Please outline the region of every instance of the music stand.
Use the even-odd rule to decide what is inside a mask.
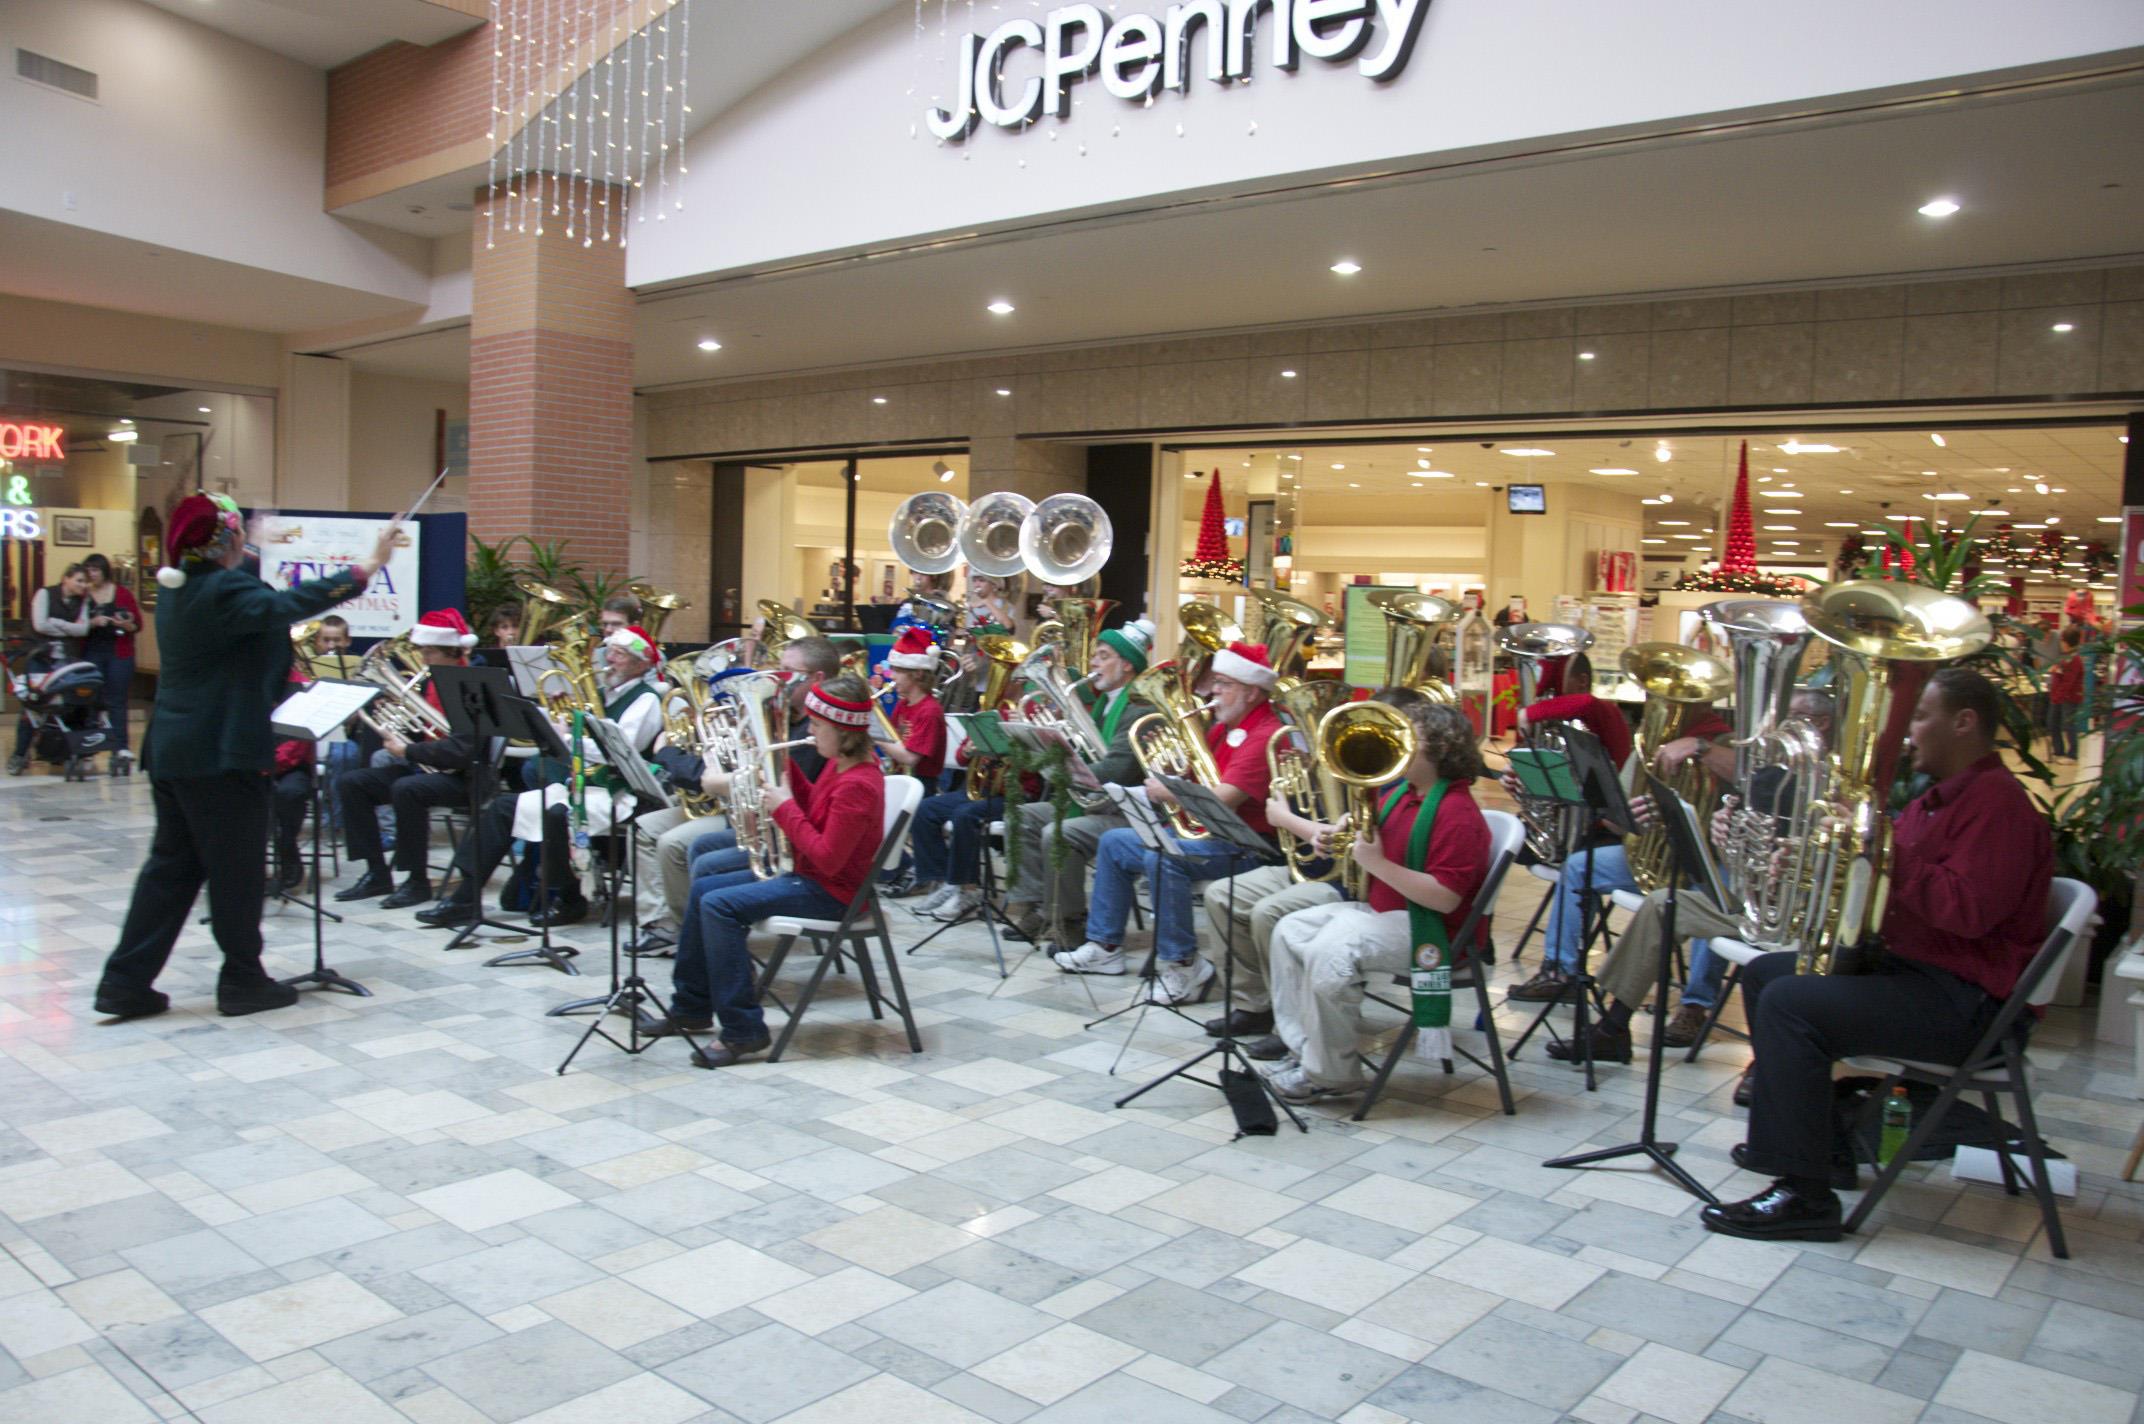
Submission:
[[[1664,906],[1663,934],[1656,985],[1656,1003],[1664,1006],[1671,991],[1670,947],[1676,943],[1676,917],[1679,888],[1685,876],[1710,864],[1697,833],[1694,811],[1664,781],[1648,772],[1648,787],[1664,826],[1669,853],[1669,869]],[[1639,1138],[1623,1145],[1550,1159],[1542,1165],[1553,1168],[1581,1168],[1629,1156],[1643,1156],[1703,1203],[1716,1204],[1718,1199],[1673,1158],[1679,1144],[1658,1140],[1658,1115],[1665,1044],[1665,1033],[1656,1028],[1649,1046],[1646,1088]]]
[[[469,737],[473,751],[470,781],[469,827],[465,843],[472,869],[481,851],[483,820],[489,809],[488,785],[493,779],[481,773],[496,770],[507,740],[517,739],[534,743],[540,755],[546,755],[568,763],[572,755],[539,705],[515,694],[513,674],[495,667],[434,667],[432,680],[453,733]],[[485,960],[486,968],[538,961],[572,977],[580,973],[551,943],[549,924],[540,925],[540,945]],[[497,929],[523,940],[531,927],[488,918],[483,912],[485,885],[467,872],[477,918],[457,931],[445,947],[450,950],[462,947],[482,928]],[[539,838],[538,896],[545,894],[546,838]]]
[[[1277,1103],[1300,1132],[1307,1134],[1307,1124],[1291,1105],[1275,1092],[1268,1079],[1253,1068],[1232,1031],[1235,914],[1234,909],[1234,882],[1238,872],[1232,861],[1229,874],[1230,902],[1228,941],[1224,947],[1222,1019],[1223,1032],[1212,1046],[1116,1101],[1120,1108],[1171,1079],[1182,1077],[1220,1091],[1235,1114],[1238,1125],[1237,1139],[1245,1135],[1244,1116],[1238,1105],[1239,1085],[1252,1087],[1260,1097]],[[1253,829],[1210,788],[1188,779],[1156,776],[1189,815],[1207,829],[1212,838],[1228,843],[1237,856],[1263,865],[1280,864],[1284,858],[1268,838]],[[1204,1079],[1191,1072],[1197,1065],[1218,1054],[1222,1060],[1218,1082]]]
[[[626,888],[633,938],[638,939],[638,856],[631,852],[633,824],[648,808],[670,805],[669,793],[614,721],[596,717],[587,723],[608,764],[624,776],[634,799],[633,812],[622,820],[614,812],[610,834],[623,837],[624,852],[604,873],[613,908],[610,918],[610,990],[606,995],[563,1003],[547,1011],[547,1016],[562,1016],[590,1008],[598,1009],[595,1017],[555,1071],[561,1076],[592,1037],[599,1036],[630,1056],[637,1056],[658,1040],[645,1035],[641,1005],[653,1005],[663,1019],[669,1019],[669,1007],[641,976],[639,958],[632,958],[630,974],[621,972],[625,959],[621,943],[620,890]],[[625,1015],[629,1025],[625,1042],[612,1035],[605,1024],[612,1013]],[[696,1053],[700,1046],[689,1031],[678,1031]]]
[[[293,988],[315,987],[370,998],[370,990],[327,966],[324,959],[324,919],[342,920],[340,916],[324,910],[322,877],[320,873],[322,812],[320,794],[321,773],[317,747],[381,694],[376,685],[316,680],[287,697],[271,714],[272,730],[286,739],[304,741],[309,747],[308,803],[312,821],[312,892],[310,906],[313,918],[314,966],[309,972],[280,981]],[[302,906],[307,903],[279,889],[277,897]]]
[[[973,754],[1006,757],[1011,753],[1015,740],[1022,740],[1022,745],[1033,745],[1013,735],[1017,724],[1006,724],[996,711],[969,714],[953,714],[950,720],[959,725],[966,741],[976,749]],[[985,893],[977,905],[943,924],[907,950],[912,955],[952,928],[979,919],[989,933],[1002,984],[1010,975],[1004,960],[998,927],[1001,923],[1009,932],[1017,928],[1004,915],[1002,909]],[[1002,774],[1016,774],[1008,766]],[[988,850],[985,845],[984,857],[987,862]]]

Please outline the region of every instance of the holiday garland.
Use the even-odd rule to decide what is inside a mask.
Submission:
[[[1760,571],[1746,572],[1730,572],[1723,566],[1707,570],[1686,573],[1677,579],[1674,589],[1784,597],[1799,597],[1809,592],[1813,586],[1809,580],[1791,575],[1777,575]]]
[[[1195,555],[1181,561],[1179,573],[1182,578],[1209,579],[1240,583],[1245,579],[1244,561],[1230,557],[1226,532],[1225,512],[1217,468],[1209,478]]]

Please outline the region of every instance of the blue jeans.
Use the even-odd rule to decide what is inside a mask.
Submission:
[[[699,879],[749,869],[749,853],[738,848],[736,833],[728,828],[709,832],[695,840],[690,848],[688,860],[695,890]],[[687,925],[691,924],[692,914],[689,904],[684,920]]]
[[[1164,856],[1147,850],[1130,827],[1121,827],[1104,832],[1098,846],[1086,930],[1087,938],[1100,944],[1122,945],[1135,882],[1141,874],[1148,876],[1154,892],[1156,953],[1160,960],[1179,964],[1194,957],[1197,947],[1192,912],[1192,882],[1219,879],[1261,863],[1215,841],[1176,841],[1185,857]]]
[[[1565,863],[1556,888],[1548,923],[1544,968],[1552,966],[1570,974],[1578,971],[1585,918],[1582,903],[1587,882],[1587,859],[1584,850],[1574,851]],[[1592,886],[1600,894],[1619,889],[1635,891],[1638,886],[1630,871],[1624,847],[1619,843],[1597,847],[1592,854]]]
[[[722,1040],[734,1044],[754,1042],[766,1036],[765,1018],[758,1001],[755,963],[746,948],[751,925],[775,915],[838,920],[847,907],[815,883],[793,873],[761,882],[744,869],[694,880],[673,967],[673,1010],[680,1019],[716,1018]]]
[[[1001,796],[971,801],[962,790],[927,797],[919,804],[910,841],[914,862],[914,876],[919,881],[935,881],[970,887],[980,884],[982,843],[990,823],[1003,815],[1004,801]]]
[[[132,658],[120,658],[108,651],[85,653],[85,659],[97,667],[103,677],[103,705],[109,721],[110,749],[114,751],[129,749],[128,699],[133,678],[134,662]]]
[[[1726,965],[1726,961],[1711,953],[1708,939],[1695,939],[1690,942],[1691,950],[1686,981],[1680,1003],[1707,1010],[1716,1006]]]

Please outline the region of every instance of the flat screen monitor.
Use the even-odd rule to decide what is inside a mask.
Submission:
[[[1538,515],[1546,513],[1545,487],[1540,484],[1512,484],[1507,487],[1507,511],[1513,515],[1528,514]]]

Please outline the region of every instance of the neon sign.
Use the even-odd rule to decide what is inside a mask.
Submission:
[[[60,425],[38,422],[0,420],[0,459],[40,462],[60,462],[66,459],[64,446],[65,428]]]
[[[0,539],[14,538],[25,540],[41,539],[44,533],[40,511],[33,509],[0,508]]]

